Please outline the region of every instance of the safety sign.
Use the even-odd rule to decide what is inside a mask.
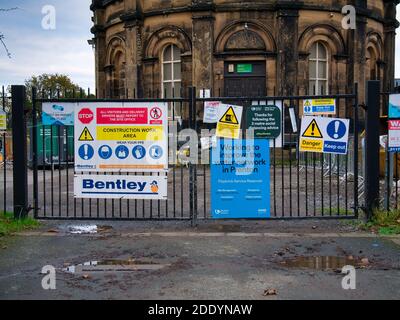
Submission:
[[[79,172],[159,172],[168,170],[168,103],[103,103],[78,103],[75,121],[75,170]]]
[[[215,219],[248,218],[270,218],[270,150],[269,141],[265,139],[239,140],[228,140],[218,139],[217,147],[212,150],[211,155],[211,197],[212,217]]]
[[[216,133],[217,137],[232,139],[240,139],[240,131],[242,115],[243,111],[243,107],[239,106],[227,105],[222,105],[218,111],[218,121]]]
[[[253,129],[255,138],[275,139],[280,136],[281,130],[281,112],[278,107],[273,105],[267,106],[252,106],[248,108],[247,115],[247,129]]]
[[[304,115],[335,115],[336,113],[336,100],[334,99],[307,99],[303,101],[303,107]]]
[[[305,116],[302,120],[300,143],[300,151],[303,152],[328,153],[333,154],[347,154],[348,149],[349,131],[349,127],[350,121],[347,119],[329,118]]]
[[[400,94],[391,94],[389,97],[389,118],[393,119],[394,118],[400,118]]]
[[[388,142],[389,152],[400,152],[400,120],[389,120],[388,123],[389,135]]]
[[[74,114],[77,104],[75,103],[62,103],[56,102],[58,103],[43,103],[42,108],[42,121],[43,125],[66,126],[74,126]]]
[[[0,131],[8,130],[7,129],[7,115],[5,111],[1,110],[0,111]]]
[[[79,138],[79,141],[94,141],[94,139],[92,135],[87,127],[85,127],[81,134]]]
[[[121,199],[132,199],[155,200],[167,200],[167,190],[168,186],[167,181],[167,176],[117,175],[75,175],[74,180],[74,192],[75,198]]]

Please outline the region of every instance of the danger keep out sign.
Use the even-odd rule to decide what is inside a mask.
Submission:
[[[300,151],[303,152],[328,153],[333,154],[347,154],[348,149],[349,131],[349,125],[350,121],[347,119],[329,118],[305,116],[302,120],[300,143]]]
[[[79,172],[159,172],[168,170],[168,109],[166,103],[83,103],[78,105],[75,115],[75,170]]]

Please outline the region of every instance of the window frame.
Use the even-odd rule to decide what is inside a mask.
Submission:
[[[174,54],[174,47],[175,47],[179,50],[180,50],[178,46],[172,43],[170,43],[164,47],[161,57],[161,90],[162,92],[161,97],[166,99],[165,94],[165,85],[168,83],[172,84],[171,89],[175,89],[175,83],[180,83],[181,87],[182,85],[182,74],[181,72],[181,77],[179,79],[175,79],[175,74],[174,65],[178,63],[182,69],[182,62],[181,55],[179,55],[179,59],[174,59],[176,58]],[[164,79],[165,65],[170,65],[171,67],[171,80],[166,80]],[[167,48],[171,48],[171,60],[165,60],[165,56]],[[174,97],[180,97],[181,94],[174,91]],[[172,96],[172,91],[171,94]]]
[[[316,57],[314,58],[309,57],[308,62],[309,68],[309,87],[311,82],[315,82],[315,95],[321,95],[325,94],[325,95],[329,94],[329,65],[330,61],[329,56],[329,51],[325,44],[321,41],[315,41],[310,48],[310,52],[315,45],[316,47]],[[326,78],[319,77],[320,63],[326,63]],[[311,66],[310,62],[315,62],[316,66],[315,73],[312,78],[311,71]],[[320,45],[325,51],[325,58],[320,58]],[[325,93],[321,92],[321,83],[324,83]],[[311,91],[314,88],[310,88]],[[314,94],[314,92],[311,93]]]

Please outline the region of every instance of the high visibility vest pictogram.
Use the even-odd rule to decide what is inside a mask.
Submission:
[[[239,123],[235,113],[233,107],[230,107],[223,116],[220,120],[219,122],[222,123],[230,124],[234,125],[238,125]]]
[[[84,142],[90,141],[94,141],[94,139],[92,135],[87,127],[85,127],[85,128],[81,134],[79,138],[79,141],[86,141]]]
[[[303,134],[302,137],[309,138],[317,138],[322,139],[323,137],[323,136],[319,127],[316,120],[313,120],[307,128]]]

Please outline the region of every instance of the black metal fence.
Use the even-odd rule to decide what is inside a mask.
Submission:
[[[245,110],[253,105],[278,104],[282,106],[282,138],[271,143],[270,175],[271,197],[271,219],[335,218],[354,218],[358,216],[360,195],[361,169],[359,165],[360,139],[360,126],[357,85],[353,93],[344,91],[321,96],[302,94],[282,96],[232,97],[197,97],[195,87],[181,93],[184,98],[161,99],[157,92],[153,98],[139,99],[115,99],[111,100],[99,99],[87,92],[55,92],[45,93],[33,91],[31,97],[31,108],[28,114],[28,168],[29,202],[37,219],[65,219],[88,220],[92,219],[137,220],[186,220],[207,219],[211,218],[211,209],[210,196],[211,190],[210,167],[208,163],[195,163],[185,161],[179,156],[189,153],[183,145],[186,141],[179,141],[177,136],[170,135],[170,139],[176,139],[176,149],[169,148],[169,154],[178,154],[178,163],[170,163],[168,175],[168,200],[131,200],[75,199],[73,189],[74,171],[74,157],[73,128],[58,126],[42,126],[41,121],[41,104],[47,102],[168,102],[170,106],[170,126],[176,125],[178,132],[183,129],[194,129],[201,135],[202,130],[215,128],[215,126],[203,123],[203,106],[206,101],[219,101],[242,106]],[[332,155],[298,152],[298,145],[300,133],[303,99],[334,98],[338,107],[336,117],[349,118],[351,122],[351,130],[348,155]],[[245,111],[242,125],[245,127],[247,120]],[[4,189],[5,196],[9,194],[7,185]],[[10,203],[7,198],[3,203]]]

